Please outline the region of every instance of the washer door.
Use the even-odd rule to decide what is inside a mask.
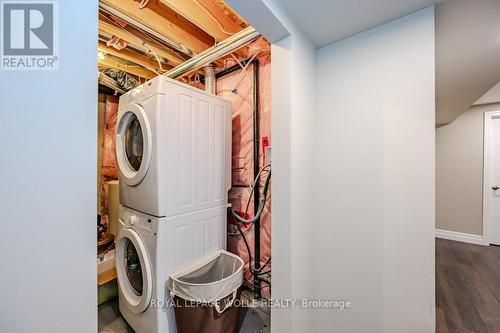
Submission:
[[[120,232],[119,238],[116,244],[116,263],[119,287],[127,303],[132,311],[137,314],[145,311],[150,304],[152,292],[152,276],[151,267],[147,252],[142,240],[138,234],[132,228],[126,228]]]
[[[123,176],[123,181],[130,186],[135,186],[141,183],[147,173],[151,161],[152,147],[152,137],[151,128],[144,110],[141,106],[134,104],[130,104],[127,108],[118,121],[116,136],[116,153],[118,166]]]

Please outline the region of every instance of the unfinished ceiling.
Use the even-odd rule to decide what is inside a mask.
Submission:
[[[249,25],[221,0],[144,0],[140,1],[128,0],[99,0],[99,28],[98,63],[100,68],[112,68],[121,70],[129,73],[140,79],[150,79],[169,70],[231,36],[247,27]],[[235,58],[245,58],[248,54],[248,48],[242,48],[236,52]],[[224,58],[215,63],[220,66],[224,66]]]
[[[150,79],[169,70],[248,26],[247,22],[221,0],[100,0],[99,27],[99,67],[104,68],[116,68],[132,74],[139,79]],[[500,80],[500,0],[439,0],[436,7],[436,122],[439,126],[453,121],[459,114],[467,109]],[[369,0],[306,1],[298,0],[275,0],[286,8],[318,47],[341,40],[391,20],[433,4],[437,0],[381,0],[376,2]],[[238,59],[248,57],[248,48],[241,48],[235,55]],[[215,63],[220,67],[224,66],[224,58]]]

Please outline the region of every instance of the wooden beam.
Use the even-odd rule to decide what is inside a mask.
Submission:
[[[231,26],[228,31],[220,24],[218,20],[214,19],[210,14],[206,8],[202,6],[194,0],[159,0],[163,3],[175,11],[210,35],[219,42],[229,37],[233,33],[242,29],[239,27]]]
[[[150,0],[147,5],[151,9],[169,21],[174,23],[175,25],[184,30],[196,38],[208,45],[214,45],[215,39],[200,28],[188,20],[172,9],[161,2],[161,0]],[[139,1],[141,0],[134,0]]]
[[[233,33],[241,31],[243,28],[225,14],[219,6],[214,4],[209,0],[158,0],[178,13],[210,35],[214,37],[216,41],[221,41],[231,36]],[[248,51],[246,47],[236,51],[239,57],[244,58],[248,57]],[[229,8],[224,5],[221,6],[229,13],[234,14]]]
[[[98,49],[105,53],[110,54],[115,56],[140,65],[148,69],[153,72],[162,73],[159,65],[157,61],[144,56],[135,52],[126,49],[118,50],[113,47],[108,47],[103,41],[99,41]],[[161,64],[164,71],[173,67],[166,64]]]
[[[173,52],[165,49],[158,48],[149,44],[145,43],[140,37],[136,36],[130,32],[115,25],[111,23],[106,22],[103,20],[99,20],[99,30],[122,39],[133,45],[139,46],[139,47],[152,50],[154,52],[158,55],[168,60],[169,63],[175,66],[185,61],[183,59]]]
[[[158,75],[144,68],[140,67],[136,67],[127,65],[120,62],[109,57],[105,57],[106,58],[98,60],[99,65],[105,68],[112,68],[116,69],[147,79],[152,79]]]
[[[227,32],[237,32],[248,26],[248,22],[247,24],[236,12],[221,0],[190,0],[192,1],[196,1],[204,7],[207,11],[213,15],[224,28]]]
[[[200,53],[212,45],[197,38],[197,36],[190,33],[184,29],[180,28],[172,18],[168,19],[155,11],[148,6],[142,9],[139,8],[138,3],[132,0],[99,0],[103,3],[112,7],[144,25],[145,25],[166,37],[186,47],[194,53]]]

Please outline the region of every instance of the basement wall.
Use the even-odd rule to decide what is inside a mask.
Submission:
[[[455,120],[449,124],[436,129],[436,228],[446,230],[478,235],[482,235],[483,193],[483,141],[484,137],[483,124],[483,116],[485,112],[500,110],[500,103],[473,106],[467,111],[463,113]]]
[[[272,252],[273,258],[272,291],[273,299],[313,299],[317,278],[314,274],[316,255],[314,248],[314,218],[315,200],[314,177],[315,168],[314,153],[315,140],[314,129],[315,102],[314,98],[316,57],[316,47],[288,13],[276,1],[264,1],[268,7],[286,28],[291,35],[272,44],[271,80],[272,106],[271,122],[273,137],[273,171]],[[274,332],[316,332],[316,324],[314,316],[315,309],[294,308],[282,309],[272,309],[271,325]]]
[[[227,0],[229,4],[271,41],[273,60],[271,66],[273,157],[273,205],[272,246],[273,260],[272,289],[273,299],[345,299],[353,301],[351,308],[346,310],[290,308],[286,309],[272,308],[272,332],[388,332],[429,333],[435,331],[434,294],[435,157],[434,7],[426,9],[318,50],[278,0]],[[279,38],[284,28],[289,36]]]
[[[352,302],[351,309],[333,311],[329,309],[315,311],[318,332],[386,332],[429,333],[435,330],[434,270],[435,178],[434,153],[435,149],[434,42],[434,7],[423,10],[318,50],[316,74],[315,177],[315,203],[309,208],[314,217],[316,270],[314,276],[316,299],[346,299]]]

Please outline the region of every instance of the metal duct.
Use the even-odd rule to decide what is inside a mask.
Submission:
[[[170,78],[175,78],[205,66],[255,40],[261,36],[251,25],[214,46],[200,53],[192,58],[177,66],[166,73],[164,75]]]
[[[119,85],[116,80],[111,78],[104,74],[100,72],[98,72],[98,82],[103,85],[120,93],[120,94],[124,94],[127,92],[125,91],[119,87]]]
[[[215,72],[215,68],[213,64],[210,64],[204,67],[204,73],[205,91],[211,94],[215,95],[216,91],[216,83]]]

